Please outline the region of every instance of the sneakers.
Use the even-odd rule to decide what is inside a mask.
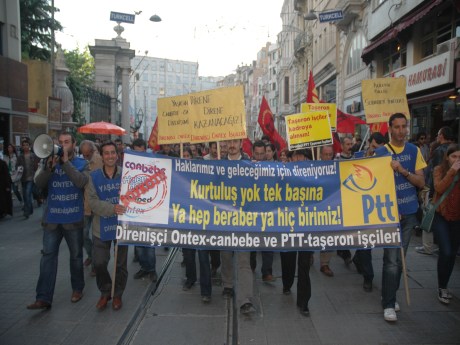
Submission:
[[[427,252],[423,246],[418,246],[420,247],[415,247],[415,251],[420,254],[429,255],[433,255],[433,253],[429,252]]]
[[[203,303],[210,303],[211,301],[211,297],[209,296],[202,296],[202,297],[201,299]]]
[[[248,315],[255,312],[255,309],[251,302],[250,304],[249,302],[244,304],[240,307],[240,312],[245,315]]]
[[[224,298],[228,298],[229,299],[233,297],[233,289],[231,288],[225,287],[223,290],[222,294]]]
[[[387,308],[385,309],[384,310],[384,320],[389,322],[393,322],[397,321],[397,317],[396,313],[395,308]]]
[[[133,278],[136,279],[140,279],[144,277],[149,275],[149,272],[145,271],[141,269],[136,273],[135,273]]]
[[[400,310],[400,306],[398,302],[395,302],[395,307],[394,308],[396,312],[399,312]]]
[[[438,291],[438,300],[442,303],[446,305],[450,304],[450,298],[452,298],[452,297],[449,293],[447,289],[443,289],[439,288]]]

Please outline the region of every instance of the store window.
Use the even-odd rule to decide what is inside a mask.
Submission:
[[[362,51],[366,45],[366,40],[363,33],[359,32],[360,33],[356,34],[351,43],[348,56],[347,69],[347,75],[351,74],[359,70],[365,66],[365,65],[361,57]]]
[[[383,60],[383,75],[387,75],[398,70],[399,69],[406,66],[407,60],[407,52],[405,44],[401,43],[397,40],[395,40],[388,43],[383,47],[382,52],[384,57]]]

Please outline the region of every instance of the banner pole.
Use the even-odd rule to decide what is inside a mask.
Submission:
[[[367,129],[364,139],[362,141],[361,145],[359,149],[359,151],[362,151],[363,148],[367,139],[368,139],[370,131],[370,127],[368,124]]]
[[[183,158],[183,143],[181,140],[180,145],[180,158]]]
[[[311,150],[312,154],[312,159],[315,160],[317,159],[315,159],[314,146]]]
[[[406,301],[408,306],[410,306],[410,297],[408,285],[407,274],[405,257],[404,252],[404,248],[402,247],[400,248],[401,252],[401,257],[403,273],[404,283],[406,295]]]
[[[113,298],[114,296],[115,285],[116,277],[117,259],[118,253],[118,243],[119,242],[115,241],[114,254],[114,265],[112,279],[111,297]]]
[[[220,160],[221,158],[220,142],[221,141],[216,141],[217,151],[217,159]]]

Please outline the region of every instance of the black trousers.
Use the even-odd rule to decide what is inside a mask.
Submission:
[[[311,295],[311,283],[309,274],[313,252],[300,251],[297,256],[297,252],[280,252],[281,260],[282,273],[283,289],[290,289],[292,286],[294,281],[296,265],[296,260],[297,258],[298,268],[297,293],[297,305],[302,308],[308,305]]]

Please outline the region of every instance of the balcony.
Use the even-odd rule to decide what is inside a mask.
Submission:
[[[294,40],[294,54],[296,58],[300,58],[305,55],[305,51],[309,42],[308,37],[306,32],[302,33],[299,33]]]
[[[363,0],[344,0],[339,3],[338,8],[342,10],[344,15],[343,19],[336,23],[337,27],[342,31],[347,31],[348,26],[357,18],[360,17],[365,6],[367,1]]]

